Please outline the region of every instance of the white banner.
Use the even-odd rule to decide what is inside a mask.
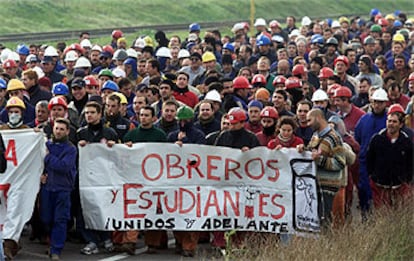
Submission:
[[[6,149],[5,156],[8,163],[6,172],[0,175],[0,225],[3,231],[3,238],[18,241],[21,233],[26,222],[31,218],[37,193],[39,192],[40,176],[43,171],[43,161],[45,154],[45,138],[43,133],[36,133],[31,129],[20,130],[7,130],[1,131]]]
[[[264,147],[256,148],[246,152],[236,149],[198,145],[183,145],[152,143],[141,143],[129,148],[125,145],[117,144],[112,149],[102,144],[90,144],[80,148],[79,172],[81,201],[87,228],[102,230],[135,230],[156,229],[179,230],[238,230],[280,233],[292,233],[296,231],[319,231],[319,221],[317,213],[317,198],[315,177],[315,165],[308,154],[299,154],[293,149],[284,149],[280,151],[270,150]]]

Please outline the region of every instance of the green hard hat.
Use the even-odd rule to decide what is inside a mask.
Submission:
[[[381,33],[382,31],[382,29],[380,25],[375,24],[371,26],[370,31],[372,32],[376,32]]]
[[[98,75],[98,79],[100,76],[107,76],[111,78],[112,80],[113,78],[113,74],[111,70],[107,69],[104,69],[100,70],[100,71]]]
[[[181,106],[177,111],[176,119],[178,120],[182,120],[193,119],[194,117],[194,112],[190,107],[186,106]]]

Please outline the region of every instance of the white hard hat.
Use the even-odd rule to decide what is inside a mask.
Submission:
[[[336,21],[336,20],[332,22],[331,27],[331,28],[335,28],[340,27],[340,25],[339,21]]]
[[[301,35],[299,30],[297,29],[294,29],[294,31],[293,29],[289,35],[289,38]]]
[[[35,60],[38,61],[38,59],[36,55],[34,54],[30,54],[26,57],[25,62],[26,63],[30,63],[30,62]]]
[[[221,103],[222,102],[221,97],[218,91],[216,90],[212,90],[210,91],[206,94],[206,95],[204,99],[207,100],[219,102]]]
[[[64,61],[67,62],[72,62],[77,60],[78,59],[78,55],[76,51],[72,50],[71,50],[66,53]]]
[[[74,68],[81,68],[88,67],[90,68],[92,66],[89,60],[86,58],[82,56],[83,57],[79,57],[76,62]]]
[[[2,63],[6,60],[7,60],[10,53],[12,52],[11,49],[7,48],[6,48],[2,50],[1,53],[0,58]]]
[[[329,98],[326,92],[321,89],[319,89],[317,90],[313,93],[311,101],[313,102],[318,101],[322,101],[329,100]]]
[[[103,51],[101,46],[98,45],[94,45],[91,50],[92,51],[99,51],[101,53]]]
[[[267,24],[265,20],[266,19],[261,18],[257,18],[254,24],[255,28],[257,26],[266,26]]]
[[[55,48],[52,46],[48,46],[45,50],[44,56],[50,56],[52,57],[59,56],[58,52],[57,52],[56,48]]]
[[[92,45],[89,39],[84,39],[80,42],[80,46],[83,48],[92,48]]]
[[[134,46],[134,47],[138,48],[142,48],[141,49],[145,47],[145,42],[143,38],[139,38],[135,41]]]
[[[45,74],[42,69],[38,66],[36,66],[32,68],[33,72],[34,70],[38,76],[38,80],[39,79],[45,76]]]
[[[172,58],[170,49],[166,47],[160,47],[157,51],[155,55],[157,57],[161,57]]]
[[[126,75],[125,71],[118,67],[116,68],[112,71],[112,73],[115,78],[119,78],[120,77],[125,78],[126,76]]]
[[[18,62],[20,61],[20,57],[18,53],[13,51],[12,50],[9,54],[7,59],[10,59],[15,61]]]
[[[136,52],[133,48],[129,48],[126,50],[128,57],[129,57],[137,59],[138,57],[138,55],[137,50]]]
[[[381,101],[386,101],[390,100],[388,98],[387,92],[382,88],[376,90],[375,91],[372,96],[372,100]]]
[[[234,34],[235,33],[240,30],[244,29],[244,24],[242,23],[237,23],[235,24],[234,24],[231,30]]]
[[[190,56],[190,54],[188,50],[184,49],[180,49],[180,51],[178,53],[178,59],[185,58],[191,57]]]
[[[304,16],[302,19],[301,24],[303,26],[308,26],[310,25],[312,21],[311,20],[308,16]]]

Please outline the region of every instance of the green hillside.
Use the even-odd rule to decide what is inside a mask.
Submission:
[[[132,26],[154,24],[166,24],[217,21],[250,20],[250,0],[233,0],[229,1],[215,0],[89,0],[2,0],[0,11],[2,22],[0,26],[0,34],[73,30]],[[378,8],[384,13],[390,13],[397,9],[407,11],[414,11],[414,6],[412,0],[361,0],[357,1],[337,0],[313,0],[301,1],[293,0],[289,1],[281,0],[255,0],[256,17],[263,17],[267,19],[283,18],[290,14],[299,18],[305,15],[312,17],[335,17],[341,14],[368,14],[372,7]]]

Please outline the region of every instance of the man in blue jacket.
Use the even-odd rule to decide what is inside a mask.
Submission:
[[[58,118],[54,122],[52,139],[46,142],[47,154],[44,159],[45,169],[44,173],[41,178],[41,204],[40,208],[41,218],[48,230],[50,237],[50,257],[54,260],[58,260],[65,243],[67,228],[67,223],[70,218],[71,198],[70,199],[71,192],[74,186],[75,178],[77,172],[76,167],[77,149],[68,139],[70,128],[70,123],[68,119],[62,118]]]

